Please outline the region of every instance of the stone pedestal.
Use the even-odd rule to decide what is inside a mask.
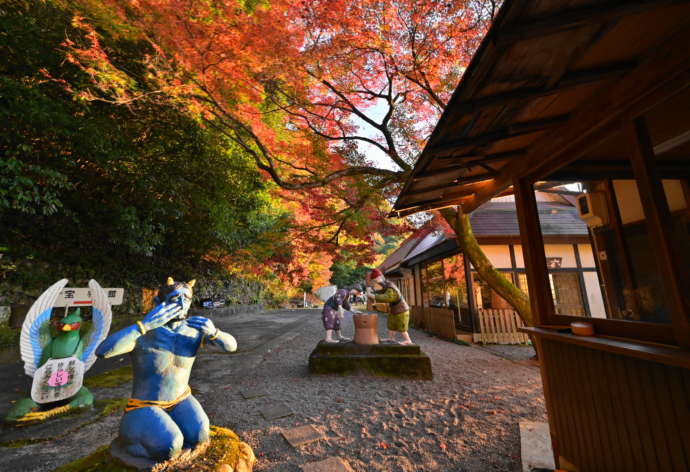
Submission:
[[[431,380],[432,376],[431,364],[428,356],[420,350],[419,345],[400,345],[396,343],[386,343],[367,345],[360,345],[353,342],[341,343],[328,343],[321,341],[312,352],[309,358],[309,369],[312,374],[347,374],[360,372],[379,376]]]
[[[375,314],[366,314],[354,314],[353,316],[355,329],[354,342],[359,345],[370,345],[379,344],[379,339],[377,330],[378,326],[378,316]]]

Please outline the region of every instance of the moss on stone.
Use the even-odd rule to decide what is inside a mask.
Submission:
[[[220,470],[222,466],[226,464],[234,470],[251,471],[255,460],[253,452],[249,446],[241,442],[238,436],[231,430],[211,425],[211,441],[205,453],[192,461],[181,465],[175,465],[174,461],[165,464],[165,472],[214,472]],[[99,448],[90,455],[59,467],[53,472],[126,472],[135,471],[136,469],[128,467],[112,457],[109,452],[109,444]]]
[[[90,388],[103,388],[116,387],[132,380],[133,376],[133,373],[131,365],[127,365],[89,377],[84,380],[84,385]]]
[[[93,419],[62,432],[58,435],[40,438],[30,438],[14,440],[4,442],[0,442],[0,447],[14,448],[18,448],[59,439],[75,432],[87,426],[94,424],[102,418],[125,408],[128,398],[114,398],[116,399],[98,400],[93,404],[99,411],[98,415]],[[85,408],[79,408],[60,415],[60,417],[83,412]],[[27,425],[17,426],[20,427],[27,427]]]
[[[96,407],[101,409],[101,416],[107,416],[115,412],[123,410],[128,402],[128,398],[117,398],[115,399],[111,399],[96,401]]]
[[[347,374],[361,372],[379,377],[394,378],[432,379],[431,363],[429,357],[421,351],[418,345],[385,344],[371,345],[358,345],[354,343],[326,343],[321,340],[309,357],[309,369],[312,374]]]
[[[88,456],[81,458],[55,469],[54,472],[134,472],[136,469],[124,465],[112,457],[109,452],[109,444],[99,448]]]
[[[4,442],[0,443],[0,447],[13,448],[19,448],[39,443],[47,441],[54,439],[54,436],[49,438],[30,438],[14,440]]]
[[[211,443],[206,453],[202,464],[195,464],[197,468],[189,470],[210,471],[214,471],[223,464],[227,464],[234,468],[240,453],[240,438],[232,431],[225,428],[215,426],[211,426]]]

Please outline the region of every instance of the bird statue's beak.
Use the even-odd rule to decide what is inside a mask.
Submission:
[[[69,324],[65,324],[64,326],[63,324],[62,330],[65,331],[71,331],[72,329],[70,325]]]

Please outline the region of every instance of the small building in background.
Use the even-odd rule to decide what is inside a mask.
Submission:
[[[512,307],[480,278],[458,246],[454,231],[446,224],[433,220],[428,222],[409,237],[379,267],[388,277],[396,283],[413,310],[423,313],[424,309],[433,308],[446,310],[431,310],[432,316],[452,316],[456,332],[461,338],[474,341],[490,339],[498,341],[498,337],[481,337],[488,329],[485,318],[496,315],[496,310],[512,311]],[[570,191],[537,192],[540,216],[544,222],[544,246],[550,268],[550,282],[557,310],[563,313],[575,313],[584,317],[606,317],[605,309],[587,227],[579,216]],[[474,233],[482,249],[493,265],[518,287],[528,293],[527,284],[514,197],[510,195],[492,199],[470,215]],[[516,334],[519,321],[503,328],[502,334]],[[506,340],[524,339],[524,336],[505,336]]]

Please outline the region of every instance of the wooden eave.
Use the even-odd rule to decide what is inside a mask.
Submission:
[[[584,157],[632,116],[643,112],[690,82],[690,0],[638,0],[597,2],[582,0],[506,0],[493,25],[473,58],[396,202],[391,216],[400,216],[459,204],[467,213],[496,195],[507,193],[516,178],[545,176],[568,160]]]

